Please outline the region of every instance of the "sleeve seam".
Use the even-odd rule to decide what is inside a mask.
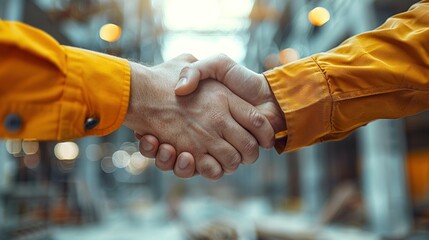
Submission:
[[[319,69],[320,71],[320,72],[325,80],[329,96],[330,102],[330,113],[329,118],[330,130],[331,132],[334,130],[333,119],[333,113],[334,109],[333,104],[334,102],[332,94],[331,87],[330,83],[329,78],[326,73],[326,71],[317,61],[314,56],[311,56],[311,58]],[[319,140],[322,142],[323,141],[323,137],[322,136]]]

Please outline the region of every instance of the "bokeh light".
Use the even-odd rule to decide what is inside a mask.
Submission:
[[[125,142],[123,143],[122,143],[119,149],[122,150],[126,151],[127,153],[131,155],[132,154],[138,150],[137,148],[137,144],[135,143],[129,142]]]
[[[139,152],[136,152],[131,155],[130,167],[131,166],[137,169],[145,169],[149,164],[149,159],[145,157]]]
[[[297,60],[300,58],[298,51],[292,48],[287,48],[283,50],[279,53],[279,60],[281,64],[287,64]]]
[[[279,58],[277,54],[273,53],[272,53],[268,55],[267,55],[264,60],[264,66],[266,70],[271,69],[272,69],[281,65],[280,61],[279,63]]]
[[[99,35],[102,40],[109,42],[114,42],[118,40],[121,36],[122,32],[122,28],[117,25],[111,23],[103,25],[100,29],[99,34]]]
[[[40,163],[40,155],[38,154],[33,154],[31,155],[25,155],[23,159],[24,164],[27,168],[32,169],[34,169],[38,167]]]
[[[27,141],[27,140],[22,142],[22,149],[25,154],[30,155],[37,153],[39,149],[39,142],[37,141]]]
[[[106,173],[113,173],[116,169],[116,168],[113,163],[112,158],[113,157],[104,157],[101,161],[101,169]]]
[[[315,8],[309,12],[308,17],[310,22],[314,25],[319,27],[323,25],[329,21],[330,19],[330,15],[329,11],[325,8],[321,7],[317,7]]]
[[[60,160],[72,160],[76,158],[79,154],[79,148],[77,144],[73,142],[63,142],[55,145],[54,152],[55,156]]]
[[[142,155],[140,152],[134,152],[131,156],[130,162],[126,169],[128,172],[134,175],[137,175],[141,173],[149,166],[150,160]]]
[[[122,150],[117,150],[112,156],[113,164],[118,168],[123,168],[127,167],[130,162],[130,156],[126,151]]]
[[[21,152],[22,148],[22,144],[21,140],[10,140],[6,141],[6,149],[8,153],[13,154],[17,154]]]

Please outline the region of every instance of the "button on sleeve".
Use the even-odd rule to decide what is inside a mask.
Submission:
[[[23,124],[23,122],[20,116],[14,113],[11,113],[6,116],[4,120],[4,128],[11,133],[15,133],[19,132],[22,128]]]

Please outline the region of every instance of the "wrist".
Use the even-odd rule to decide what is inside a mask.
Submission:
[[[149,78],[148,69],[142,65],[134,62],[129,61],[131,73],[130,76],[130,94],[129,98],[128,109],[124,121],[124,125],[131,129],[135,130],[137,126],[134,126],[137,121],[137,119],[140,115],[138,113],[139,106],[142,102],[138,100],[142,98],[143,93],[144,95],[144,89],[143,85],[144,79]]]
[[[258,74],[262,83],[261,90],[263,93],[264,99],[266,99],[266,102],[269,103],[274,110],[273,114],[269,115],[268,116],[269,119],[276,133],[280,132],[285,131],[287,130],[287,126],[285,118],[284,113],[275,95],[267,78],[264,74]]]

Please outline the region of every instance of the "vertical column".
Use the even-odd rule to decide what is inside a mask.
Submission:
[[[4,12],[5,8],[5,0],[0,0],[0,18],[4,18],[5,10]]]
[[[6,178],[5,169],[6,159],[8,158],[5,143],[5,141],[0,141],[0,219],[5,219],[4,213],[3,198],[4,185],[6,184]],[[2,227],[0,222],[0,228]]]
[[[272,173],[271,186],[270,188],[271,192],[270,196],[275,204],[279,204],[281,200],[285,199],[290,195],[288,179],[288,154],[278,154],[274,150],[270,150],[270,160],[272,163]]]
[[[270,169],[268,169],[270,159],[270,152],[261,148],[260,147],[259,156],[256,162],[249,166],[239,166],[238,170],[232,175],[228,177],[236,183],[241,191],[246,194],[253,196],[264,193],[265,187],[267,183],[267,179],[266,178],[267,174],[272,175]]]
[[[411,221],[408,190],[407,192],[404,164],[406,151],[405,144],[405,132],[402,120],[380,120],[363,127],[358,133],[358,140],[360,144],[362,159],[362,175],[364,199],[366,207],[368,221],[373,231],[379,234],[389,236],[394,236],[403,235],[410,231]],[[356,19],[356,17],[364,15],[358,13],[365,13],[366,17],[359,21],[353,21],[354,25],[353,34],[372,29],[377,25],[375,14],[373,7],[373,0],[366,0],[364,1],[355,1],[354,11],[351,11],[351,19]]]
[[[100,210],[101,204],[97,203],[102,196],[100,184],[100,161],[92,161],[88,159],[86,153],[86,149],[88,145],[98,143],[100,139],[97,137],[86,137],[81,139],[77,142],[79,146],[79,158],[77,159],[75,172],[76,178],[80,182],[81,186],[75,186],[79,189],[82,190],[82,186],[86,191],[80,191],[76,192],[84,195],[77,197],[81,199],[85,213],[85,217],[89,217],[88,221],[93,221],[98,219],[102,211]]]
[[[7,19],[5,20],[19,21],[23,19],[24,7],[25,2],[22,0],[4,0],[0,2],[1,6],[5,6],[2,12],[0,12],[2,18]]]
[[[2,140],[0,140],[0,219],[6,219],[5,212],[6,207],[4,202],[3,195],[6,191],[10,191],[10,187],[12,183],[16,170],[17,166],[16,162],[8,152],[6,146],[6,141]],[[0,220],[0,231],[2,226],[5,222]]]
[[[325,147],[322,143],[314,146],[305,148],[298,152],[301,193],[302,199],[303,201],[304,213],[313,216],[319,213],[322,208],[326,198],[325,173],[325,160],[326,156],[325,151]]]
[[[359,131],[359,140],[361,148],[364,199],[366,206],[368,220],[374,232],[387,236],[394,236],[403,235],[409,232],[411,223],[408,194],[406,186],[405,169],[404,163],[406,150],[405,149],[405,139],[404,128],[402,120],[380,120],[370,124]]]

